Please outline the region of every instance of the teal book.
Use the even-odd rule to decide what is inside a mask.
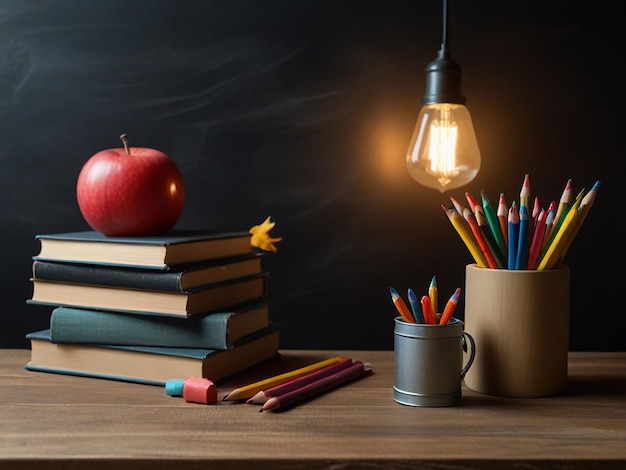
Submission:
[[[180,292],[201,286],[249,276],[262,272],[262,253],[253,253],[252,254],[177,266],[161,270],[98,264],[49,261],[40,259],[35,259],[32,264],[32,277],[37,279],[78,284],[85,284],[137,289]]]
[[[95,231],[89,231],[46,234],[39,234],[34,237],[40,242],[40,252],[33,258],[54,261],[62,261],[84,263],[131,266],[156,269],[164,269],[168,267],[208,260],[225,258],[252,253],[251,234],[247,232],[210,231],[206,230],[173,230],[164,235],[158,236],[110,237]]]
[[[26,337],[31,342],[31,359],[25,366],[26,370],[122,381],[164,386],[169,379],[185,379],[189,377],[204,377],[218,383],[228,379],[245,370],[276,356],[279,350],[280,329],[274,324],[264,330],[240,340],[233,349],[224,351],[207,349],[104,345],[100,344],[60,344],[50,342],[50,329],[28,333]]]
[[[54,343],[100,344],[200,348],[222,350],[232,349],[238,340],[268,327],[269,323],[268,302],[264,300],[233,309],[183,318],[121,313],[66,307],[55,308],[50,317],[50,340]]]
[[[212,312],[242,304],[266,297],[267,292],[266,285],[267,272],[255,275],[200,287],[180,292],[157,291],[49,281],[35,278],[31,279],[33,287],[31,299],[27,299],[28,303],[136,313],[138,314],[169,315],[184,317]]]

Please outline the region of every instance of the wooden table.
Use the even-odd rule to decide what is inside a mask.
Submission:
[[[0,350],[0,468],[151,469],[175,468],[189,470],[204,468],[222,469],[265,468],[311,469],[324,468],[488,468],[602,468],[626,468],[626,353],[570,353],[568,391],[563,396],[535,399],[498,398],[479,394],[464,387],[462,405],[448,408],[415,408],[397,404],[392,398],[393,351],[282,351],[282,356],[219,388],[220,398],[231,389],[285,369],[296,368],[337,354],[372,363],[374,374],[285,411],[258,413],[259,406],[220,401],[213,405],[188,404],[181,398],[167,396],[161,387],[26,371],[22,368],[29,358],[28,350]]]

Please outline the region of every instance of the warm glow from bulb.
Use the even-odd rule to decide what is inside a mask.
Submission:
[[[406,157],[407,168],[411,176],[420,184],[443,192],[469,183],[477,174],[480,167],[481,158],[469,112],[465,106],[459,104],[443,103],[438,103],[424,106],[420,112],[413,136]]]
[[[457,142],[458,128],[454,121],[450,119],[449,109],[446,109],[443,114],[443,119],[439,122],[433,123],[431,134],[429,140],[429,153],[431,157],[430,171],[440,182],[444,186],[450,182],[450,178],[456,176],[456,146]]]

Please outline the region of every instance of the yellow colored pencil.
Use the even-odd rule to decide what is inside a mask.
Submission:
[[[582,199],[578,209],[578,217],[574,228],[560,252],[560,255],[557,263],[563,260],[569,248],[581,227],[595,199],[600,182],[597,180],[592,188]]]
[[[562,223],[563,219],[566,214],[569,207],[573,199],[572,180],[568,178],[565,188],[562,193],[557,207],[553,225],[551,233],[547,236],[553,237],[554,230],[558,229],[559,224]]]
[[[433,309],[435,313],[438,313],[438,289],[435,275],[433,275],[428,289],[428,293],[431,303]]]
[[[548,248],[543,255],[537,267],[537,270],[544,270],[551,269],[559,259],[563,248],[567,242],[568,238],[574,229],[579,215],[578,208],[581,202],[584,193],[583,189],[579,194],[574,202],[567,211],[562,223]]]
[[[287,382],[298,378],[325,367],[342,361],[344,357],[337,356],[312,364],[308,366],[291,371],[275,376],[235,389],[223,397],[223,401],[229,401],[247,399],[252,397],[258,392]]]
[[[442,204],[441,206],[455,229],[470,252],[476,263],[480,267],[487,267],[487,263],[479,247],[475,241],[474,237],[470,230],[470,229],[462,215],[459,214],[455,209],[451,209]]]

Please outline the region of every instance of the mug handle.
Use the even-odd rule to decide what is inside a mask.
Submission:
[[[470,354],[466,362],[461,371],[461,377],[463,378],[471,366],[475,358],[475,342],[472,336],[468,333],[462,331],[462,344],[463,352]],[[468,350],[468,342],[469,344],[469,353]]]

